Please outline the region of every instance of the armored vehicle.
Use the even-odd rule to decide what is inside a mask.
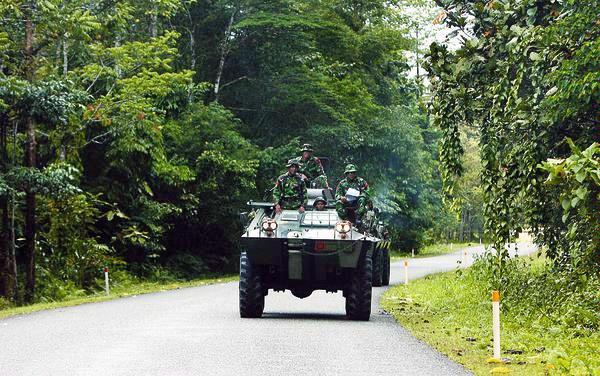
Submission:
[[[371,307],[372,263],[373,250],[379,239],[357,229],[351,222],[340,220],[335,209],[335,204],[332,193],[329,189],[309,189],[307,211],[301,214],[296,210],[284,210],[279,214],[275,213],[273,204],[269,202],[249,202],[251,219],[241,239],[243,248],[240,257],[239,303],[241,317],[259,317],[263,314],[265,297],[270,289],[279,292],[290,290],[293,295],[299,298],[309,297],[315,289],[330,292],[341,291],[346,299],[345,307],[347,316],[354,320],[369,320]],[[313,210],[312,202],[321,195],[327,202],[327,206],[321,211]]]

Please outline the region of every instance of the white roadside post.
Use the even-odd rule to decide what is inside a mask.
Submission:
[[[408,285],[408,262],[406,259],[404,262],[404,275],[405,279],[404,284],[407,285]]]
[[[453,249],[453,243],[450,243],[450,250],[452,253]]]
[[[110,293],[109,280],[109,271],[108,267],[104,267],[105,286],[105,291],[106,295],[109,295]]]
[[[414,247],[411,251],[412,258],[416,257],[415,256],[415,252]]]
[[[465,249],[463,252],[463,258],[462,262],[464,268],[465,267],[467,266],[468,258],[468,251]]]
[[[493,358],[498,359],[499,361],[501,355],[500,344],[500,295],[499,291],[495,290],[492,293],[492,298],[493,320]]]

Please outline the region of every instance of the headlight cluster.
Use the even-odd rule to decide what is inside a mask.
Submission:
[[[273,232],[276,230],[278,225],[274,219],[266,218],[268,219],[263,220],[262,225],[262,227],[263,231],[272,233]]]
[[[342,234],[345,234],[351,231],[352,226],[351,222],[347,221],[341,221],[336,223],[335,228],[336,231]]]

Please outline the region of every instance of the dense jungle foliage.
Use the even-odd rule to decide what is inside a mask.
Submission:
[[[0,3],[0,289],[1,296],[24,301],[59,298],[65,289],[94,289],[103,266],[124,269],[142,278],[166,271],[182,278],[235,270],[241,226],[237,215],[248,199],[260,199],[305,141],[313,145],[317,155],[330,158],[330,185],[338,184],[344,163],[355,162],[374,190],[376,204],[385,212],[396,246],[408,250],[443,237],[456,237],[460,222],[460,237],[480,236],[481,227],[471,215],[468,226],[443,210],[437,159],[438,131],[431,128],[421,99],[422,83],[409,77],[406,53],[414,47],[406,15],[387,1],[249,0],[156,0],[134,1],[94,0],[11,0]]]
[[[444,10],[437,19],[456,29],[463,42],[458,50],[452,51],[440,44],[432,44],[429,52],[428,69],[432,84],[432,122],[443,131],[440,153],[446,195],[452,200],[461,201],[455,190],[455,183],[463,170],[459,160],[464,149],[461,143],[461,127],[475,129],[480,135],[485,224],[497,251],[496,286],[503,288],[502,276],[508,253],[503,247],[519,229],[530,228],[537,243],[545,248],[548,255],[559,269],[573,274],[569,276],[572,284],[585,283],[586,275],[598,273],[600,260],[600,161],[600,114],[599,110],[600,88],[600,3],[596,1],[555,0],[539,1],[493,0],[489,1],[435,0]]]
[[[238,215],[247,200],[261,198],[302,143],[312,143],[318,156],[330,158],[330,185],[336,185],[347,162],[356,163],[373,190],[376,204],[383,210],[396,248],[407,250],[440,240],[476,240],[485,225],[498,250],[518,229],[531,228],[550,256],[580,270],[593,270],[598,248],[598,121],[598,3],[593,1],[491,1],[437,0],[444,11],[437,19],[454,28],[463,42],[457,52],[434,43],[428,58],[429,81],[409,74],[415,53],[418,73],[420,28],[404,7],[428,6],[428,1],[336,0],[143,0],[2,0],[0,6],[0,296],[24,302],[58,298],[57,290],[94,290],[104,265],[145,278],[166,272],[181,278],[235,270],[240,230]]]

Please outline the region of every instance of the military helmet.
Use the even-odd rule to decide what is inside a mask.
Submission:
[[[301,152],[305,152],[305,151],[309,152],[313,152],[314,151],[311,144],[303,144],[303,146],[301,148]]]
[[[347,174],[353,172],[357,172],[357,167],[353,164],[347,164],[345,168],[344,174]]]
[[[290,161],[289,159],[286,165],[286,168],[288,168],[294,165],[294,166],[299,167],[299,163],[298,161],[294,159],[290,159]]]
[[[327,201],[321,196],[320,196],[316,198],[315,199],[313,203],[313,207],[316,207],[316,205],[318,202],[322,202],[326,205],[327,205]]]

